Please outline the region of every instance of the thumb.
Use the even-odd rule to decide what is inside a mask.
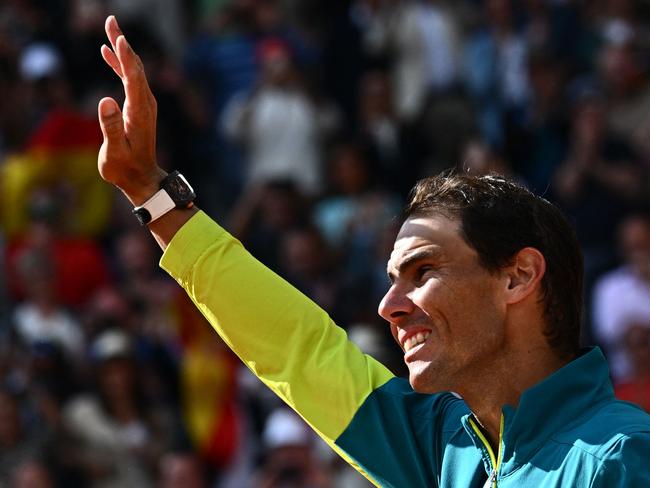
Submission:
[[[100,125],[105,141],[109,143],[113,143],[122,144],[124,141],[124,125],[121,111],[116,101],[108,96],[99,101],[98,112]]]

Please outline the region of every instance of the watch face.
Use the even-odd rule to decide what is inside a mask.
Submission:
[[[193,189],[184,177],[179,172],[175,172],[170,174],[164,183],[163,187],[178,206],[185,206],[194,200],[196,196]]]
[[[170,180],[168,188],[170,191],[172,193],[180,199],[183,199],[188,196],[192,193],[192,189],[182,178],[178,177]]]

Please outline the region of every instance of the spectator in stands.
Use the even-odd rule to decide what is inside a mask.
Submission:
[[[387,72],[380,70],[369,70],[363,74],[360,84],[359,95],[359,130],[362,141],[369,149],[378,162],[378,176],[385,187],[401,194],[406,193],[410,187],[417,171],[417,167],[414,161],[407,160],[404,153],[401,129],[400,124],[394,109],[392,85]]]
[[[368,155],[361,146],[353,142],[339,144],[335,149],[329,163],[330,190],[314,207],[314,222],[328,242],[339,253],[348,253],[352,256],[345,262],[350,266],[363,265],[364,258],[373,246],[377,236],[398,211],[399,205],[399,198],[377,184],[374,169]]]
[[[622,266],[600,278],[595,286],[593,301],[593,316],[595,328],[595,336],[608,352],[611,371],[615,379],[622,381],[629,379],[640,373],[634,369],[633,360],[642,357],[636,354],[629,356],[627,351],[643,350],[642,331],[627,331],[632,326],[650,328],[650,217],[646,214],[635,214],[626,218],[619,230],[619,246],[624,261]]]
[[[164,405],[147,403],[139,383],[138,369],[135,362],[132,339],[122,331],[114,329],[103,333],[92,344],[91,353],[96,365],[96,387],[95,391],[72,398],[64,408],[64,423],[74,437],[75,457],[92,487],[118,486],[136,486],[145,488],[153,485],[153,475],[156,463],[169,444],[169,436],[173,435],[174,427],[165,421]]]
[[[233,99],[224,115],[224,126],[227,134],[245,145],[247,154],[246,186],[265,183],[274,180],[289,180],[294,182],[303,193],[314,196],[320,192],[322,179],[321,156],[323,139],[334,130],[338,123],[338,115],[333,108],[318,102],[309,92],[295,64],[294,56],[286,42],[280,39],[267,39],[260,44],[258,51],[262,73],[257,86],[252,93],[242,93]]]
[[[170,452],[162,457],[159,464],[159,480],[158,484],[159,488],[204,488],[208,486],[206,482],[201,463],[190,453],[182,453]]]
[[[357,11],[364,12],[363,31],[364,43],[367,51],[374,56],[382,55],[389,58],[391,69],[391,81],[394,88],[392,103],[400,123],[407,124],[417,120],[430,93],[445,93],[458,81],[460,41],[458,24],[447,2],[437,0],[388,2],[363,0],[358,2]]]
[[[335,148],[329,165],[330,181],[330,192],[314,206],[313,217],[315,225],[319,229],[338,262],[344,267],[336,278],[338,291],[334,310],[340,324],[345,325],[354,322],[376,320],[376,298],[383,296],[384,272],[379,279],[374,275],[376,263],[376,248],[387,228],[391,227],[394,215],[398,212],[400,198],[376,183],[376,173],[364,149],[356,143],[342,143]],[[385,262],[380,266],[385,268]]]
[[[203,102],[205,126],[197,142],[198,158],[203,164],[203,172],[207,178],[214,178],[218,185],[216,197],[221,205],[230,206],[241,192],[245,179],[244,158],[240,149],[224,132],[222,121],[223,111],[234,95],[252,90],[259,73],[256,51],[258,41],[256,33],[254,2],[243,0],[224,0],[215,2],[202,2],[197,9],[199,22],[186,50],[184,65],[189,84]]]
[[[538,194],[546,194],[553,183],[554,174],[565,159],[569,143],[570,122],[565,94],[566,66],[554,55],[547,51],[539,51],[531,54],[528,65],[528,75],[530,80],[531,97],[524,123],[510,133],[505,150],[512,160],[514,168],[521,174],[529,187]]]
[[[55,279],[55,264],[50,255],[39,249],[34,249],[23,253],[17,263],[18,274],[22,287],[25,291],[25,300],[15,308],[13,316],[14,328],[19,338],[28,346],[44,341],[49,341],[61,347],[69,359],[80,360],[85,344],[85,339],[80,325],[76,319],[64,309],[58,295]]]
[[[523,122],[526,108],[530,95],[530,83],[527,69],[528,61],[528,47],[524,35],[518,30],[513,13],[513,6],[511,0],[490,0],[485,3],[485,23],[471,35],[465,48],[463,67],[465,85],[478,111],[481,134],[490,145],[502,148],[506,140],[506,131],[509,125],[518,125]]]
[[[608,113],[607,122],[609,127],[618,138],[627,138],[635,150],[647,157],[650,153],[650,81],[643,57],[637,46],[638,42],[633,36],[633,31],[628,31],[620,25],[623,31],[604,45],[599,54],[599,74],[602,81],[610,108]]]
[[[327,467],[323,465],[315,455],[314,445],[316,441],[314,435],[303,421],[294,413],[284,408],[279,408],[269,416],[264,430],[263,439],[266,450],[265,458],[254,486],[261,488],[328,488],[332,486],[330,476]]]
[[[137,319],[136,315],[125,294],[115,287],[106,287],[95,292],[82,312],[82,321],[85,334],[88,341],[92,341],[99,335],[107,330],[121,327],[127,330],[134,330],[137,326],[133,323]]]
[[[590,287],[595,275],[614,263],[616,252],[613,232],[603,232],[603,229],[616,229],[628,211],[643,198],[644,179],[648,172],[640,165],[637,155],[625,140],[614,136],[606,126],[607,108],[605,101],[595,92],[586,91],[578,99],[573,112],[571,144],[566,158],[555,174],[553,191],[565,211],[574,219],[578,238],[581,242],[585,260],[585,281]]]

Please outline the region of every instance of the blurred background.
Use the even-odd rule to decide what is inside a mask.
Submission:
[[[398,227],[396,218],[415,179],[451,168],[470,174],[496,172],[510,176],[562,207],[576,228],[586,258],[584,343],[600,345],[608,355],[618,395],[650,409],[650,6],[648,0],[3,0],[0,4],[0,251],[0,487],[312,487],[363,487],[369,485],[327,449],[240,365],[172,280],[158,269],[159,249],[131,215],[126,200],[97,176],[96,158],[101,139],[95,108],[101,96],[123,97],[121,83],[100,57],[105,16],[115,13],[127,38],[142,57],[159,106],[158,157],[163,168],[181,170],[198,191],[198,205],[220,221],[259,258],[328,310],[360,347],[403,375],[402,359],[375,309],[388,284],[384,267]]]

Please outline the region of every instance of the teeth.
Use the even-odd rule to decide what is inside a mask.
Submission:
[[[404,342],[404,348],[406,352],[407,352],[416,346],[426,341],[430,334],[430,332],[420,332],[408,338]]]

